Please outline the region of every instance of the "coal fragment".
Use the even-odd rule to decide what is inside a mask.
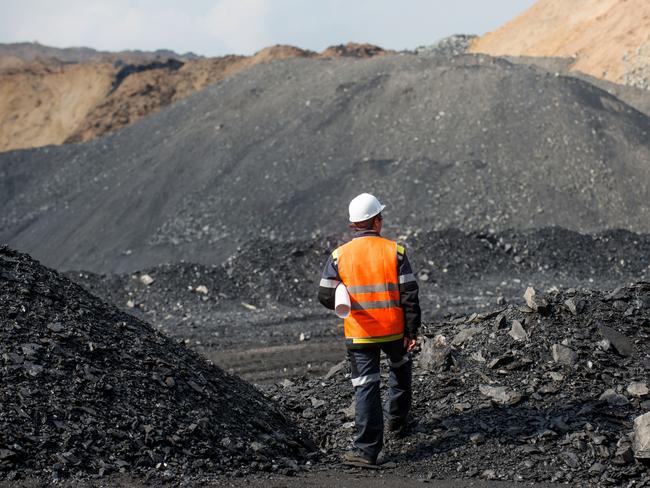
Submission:
[[[633,463],[635,458],[633,449],[631,445],[623,445],[616,450],[614,455],[612,459],[612,463],[621,466],[627,465]]]
[[[623,406],[629,404],[629,400],[625,396],[618,393],[613,389],[607,389],[600,395],[599,400],[604,401],[611,405],[616,406]]]
[[[598,327],[599,332],[603,338],[607,340],[621,356],[630,356],[634,354],[635,349],[634,345],[627,336],[601,323]]]
[[[345,370],[346,364],[346,362],[347,361],[343,360],[330,368],[324,378],[325,379],[329,379],[341,372]]]
[[[479,384],[479,391],[496,403],[504,405],[513,405],[521,401],[522,397],[521,393],[510,389],[504,386],[499,386],[497,387],[483,384]]]

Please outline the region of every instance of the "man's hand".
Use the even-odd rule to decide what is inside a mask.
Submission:
[[[413,351],[417,344],[417,339],[413,338],[410,338],[405,336],[404,339],[404,347],[408,353]]]

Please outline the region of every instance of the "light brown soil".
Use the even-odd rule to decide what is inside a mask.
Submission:
[[[111,64],[64,65],[51,62],[46,63],[36,62],[21,68],[8,69],[0,74],[0,150],[5,150],[61,143],[74,132],[94,106],[101,102],[110,88],[115,71]]]
[[[497,56],[509,55],[514,56],[561,57],[572,59],[571,69],[614,82],[621,83],[625,81],[625,73],[642,65],[650,65],[649,49],[643,47],[650,46],[650,3],[646,0],[539,0],[530,9],[501,27],[475,40],[469,51]]]
[[[108,62],[64,63],[51,59],[27,62],[16,56],[0,56],[0,151],[34,147],[67,142],[83,142],[117,130],[142,118],[209,85],[257,64],[298,57],[321,58],[346,56],[364,58],[388,53],[376,45],[351,44],[331,47],[320,54],[290,46],[274,46],[263,49],[251,57],[229,56],[188,60],[180,69],[174,70],[168,68],[152,69],[128,75],[114,90],[113,85],[120,68]]]

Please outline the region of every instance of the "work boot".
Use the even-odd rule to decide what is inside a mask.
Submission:
[[[362,467],[375,467],[377,463],[376,464],[376,459],[370,457],[364,454],[362,451],[355,449],[356,450],[349,451],[344,454],[343,459],[344,464]]]

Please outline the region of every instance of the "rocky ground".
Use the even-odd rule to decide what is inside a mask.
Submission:
[[[2,411],[4,423],[33,426],[4,432],[3,476],[20,478],[25,487],[56,475],[71,483],[84,473],[100,474],[113,485],[139,483],[142,475],[188,484],[197,479],[184,474],[189,466],[228,477],[245,473],[245,481],[203,478],[203,482],[284,486],[294,482],[259,470],[297,472],[296,483],[324,487],[333,481],[358,484],[375,479],[389,486],[406,479],[431,482],[434,487],[442,479],[466,480],[468,486],[500,486],[497,482],[568,483],[575,486],[644,486],[646,467],[634,458],[632,420],[649,410],[647,371],[650,359],[644,347],[649,334],[648,236],[618,230],[590,236],[551,227],[534,231],[466,233],[446,230],[409,237],[407,246],[421,285],[425,324],[415,364],[415,404],[408,436],[387,438],[387,453],[399,463],[396,469],[371,475],[339,467],[339,455],[349,445],[353,429],[350,387],[338,321],[314,303],[318,271],[328,251],[339,239],[275,243],[262,240],[243,247],[221,266],[163,265],[123,276],[72,272],[66,276],[179,340],[174,344],[135,319],[93,298],[55,273],[38,267],[25,256],[3,250],[1,318],[6,334],[3,339],[3,373],[19,395],[8,395]],[[210,404],[220,397],[225,380],[230,395],[248,395],[246,403],[260,393],[207,364],[179,342],[259,385],[264,394],[253,403],[278,421],[275,404],[291,420],[280,420],[303,430],[320,452],[310,459],[305,439],[302,453],[282,454],[285,464],[263,461],[280,455],[282,440],[269,440],[253,424],[249,432],[222,424],[215,432],[199,421],[221,408],[218,418],[241,421],[244,411],[223,414],[223,407],[199,402],[206,394]],[[186,405],[201,403],[186,421],[148,410],[153,403],[177,401],[164,396],[171,376]],[[40,381],[55,381],[62,393],[44,402],[34,387]],[[143,370],[131,379],[147,386],[147,402],[141,396],[145,392],[128,382],[131,390],[110,380]],[[205,441],[225,457],[196,464]],[[116,398],[109,406],[97,384],[112,386]],[[101,457],[101,463],[93,459],[110,445],[121,456]],[[138,423],[120,421],[120,416],[140,411]],[[26,453],[38,448],[42,454],[30,462]],[[168,470],[153,467],[168,458]],[[58,375],[51,379],[52,365],[58,362]],[[531,284],[538,292],[522,297]],[[178,436],[171,442],[160,431]],[[235,445],[224,450],[224,438]]]
[[[547,481],[596,486],[621,485],[647,486],[648,468],[635,460],[632,444],[633,420],[650,409],[647,378],[650,359],[646,346],[650,333],[648,314],[650,283],[645,282],[607,292],[568,289],[543,296],[536,295],[497,310],[427,324],[420,354],[416,356],[413,419],[408,435],[389,438],[387,450],[403,472],[437,478],[461,477],[521,481]],[[354,427],[348,367],[344,362],[319,379],[299,378],[266,388],[268,393],[311,433],[314,440],[332,463],[349,444]]]
[[[52,482],[60,478],[99,477],[120,472],[161,480],[210,478],[228,473],[241,474],[257,471],[293,473],[314,453],[313,444],[276,406],[253,387],[236,377],[227,374],[184,346],[155,331],[147,324],[101,301],[53,271],[43,267],[28,257],[3,247],[0,251],[0,349],[2,382],[0,389],[0,479],[10,482],[33,477]]]
[[[340,323],[316,302],[316,293],[321,269],[328,253],[347,237],[341,236],[314,240],[282,242],[259,239],[244,245],[222,265],[209,266],[187,263],[153,267],[135,273],[102,275],[85,272],[70,272],[66,275],[95,294],[152,324],[164,333],[177,338],[226,369],[230,369],[250,381],[265,383],[303,374],[322,375],[345,354],[340,341]],[[472,311],[483,312],[519,300],[523,289],[531,285],[542,291],[563,287],[606,288],[649,278],[650,237],[623,231],[613,231],[591,236],[556,228],[526,231],[484,232],[467,233],[455,230],[424,233],[407,237],[405,244],[421,287],[420,294],[425,320],[431,321]]]

